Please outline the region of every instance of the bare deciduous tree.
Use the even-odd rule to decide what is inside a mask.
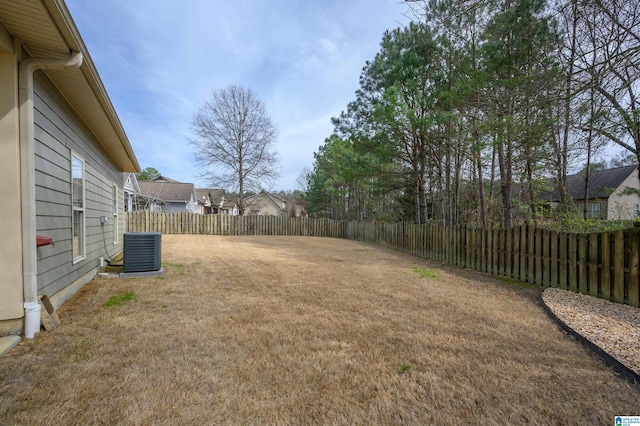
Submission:
[[[244,214],[244,190],[257,190],[270,186],[279,173],[277,152],[274,147],[278,132],[276,126],[267,114],[264,105],[251,89],[232,85],[225,88],[213,90],[211,99],[195,113],[192,122],[192,131],[195,136],[189,143],[195,148],[197,161],[206,168],[202,175],[213,185],[239,191],[238,204],[240,215]]]
[[[584,82],[586,90],[591,90],[602,100],[603,106],[595,111],[596,117],[592,116],[582,130],[594,132],[633,153],[640,160],[640,18],[636,3],[622,0],[598,0],[583,7],[581,15],[583,22],[581,35],[585,42],[576,60],[576,65]]]

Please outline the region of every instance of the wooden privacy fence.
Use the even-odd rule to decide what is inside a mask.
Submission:
[[[201,215],[190,213],[162,213],[142,211],[126,213],[126,231],[131,232],[158,232],[166,234],[261,235],[309,236],[343,238],[372,243],[398,250],[420,257],[547,287],[554,287],[574,291],[634,306],[640,306],[640,228],[595,234],[559,233],[526,225],[508,229],[483,229],[464,225],[447,227],[431,224],[418,225],[406,223],[349,222],[327,219],[291,218],[284,216],[249,216]]]
[[[417,256],[542,286],[561,288],[636,306],[640,305],[639,286],[640,228],[595,234],[559,233],[526,225],[508,229],[483,229],[464,225],[447,227],[431,224],[418,225],[403,223],[350,222],[347,229],[347,238],[372,243],[399,250]]]
[[[316,236],[340,238],[346,238],[347,222],[327,219],[293,218],[285,216],[256,216],[204,215],[189,212],[173,213],[166,213],[143,211],[128,212],[125,218],[127,232],[159,232],[165,234],[200,234],[223,235],[273,235],[296,236]]]

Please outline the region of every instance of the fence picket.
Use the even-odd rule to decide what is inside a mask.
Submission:
[[[613,256],[614,260],[613,283],[613,301],[620,303],[623,303],[624,299],[624,260],[625,256],[624,243],[624,231],[620,230],[613,233],[614,239],[614,249]]]
[[[541,285],[545,287],[550,287],[550,244],[551,236],[549,230],[544,229],[546,230],[542,230],[542,234],[541,238],[542,242],[542,257],[543,255],[542,263],[542,272],[543,276],[542,278]]]
[[[640,269],[639,271],[640,263],[640,229],[636,228],[633,228],[630,233],[629,244],[630,249],[629,256],[630,256],[629,263],[629,274],[628,303],[633,306],[640,306],[639,282]]]
[[[601,291],[601,297],[605,299],[610,300],[611,296],[611,233],[605,233],[601,235],[602,266]]]
[[[578,288],[581,293],[586,294],[588,293],[587,276],[588,269],[587,262],[587,236],[584,234],[579,234],[578,237]]]
[[[535,260],[534,264],[535,268],[534,275],[534,282],[538,285],[543,285],[542,255],[542,229],[538,228],[534,228],[535,238]]]

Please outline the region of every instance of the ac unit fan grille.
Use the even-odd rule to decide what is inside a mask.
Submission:
[[[161,267],[161,233],[124,233],[124,252],[123,273],[159,271]]]

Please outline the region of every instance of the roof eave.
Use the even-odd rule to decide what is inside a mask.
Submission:
[[[119,140],[115,142],[94,133],[99,142],[107,152],[115,148],[124,150],[126,160],[111,157],[123,171],[140,173],[141,169],[127,136],[113,106],[96,68],[68,9],[63,0],[42,0],[52,19],[71,51],[78,51],[82,53],[84,58],[80,69],[102,109]],[[82,111],[76,111],[81,115]]]

